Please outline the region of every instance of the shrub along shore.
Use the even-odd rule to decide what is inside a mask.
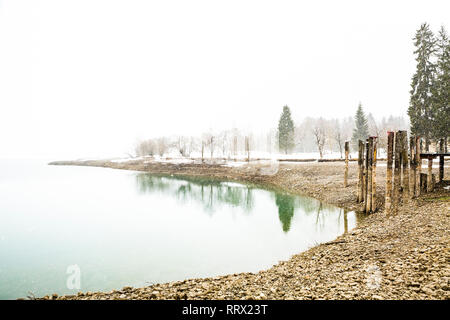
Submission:
[[[433,193],[425,194],[418,199],[404,201],[401,205],[398,214],[389,216],[384,213],[384,198],[385,168],[379,166],[377,173],[377,212],[362,219],[356,228],[340,236],[333,241],[316,246],[258,273],[241,273],[211,278],[191,279],[137,288],[127,287],[109,292],[81,292],[76,295],[65,296],[49,295],[40,299],[334,299],[450,299],[450,293],[450,191],[443,187],[450,185],[448,169],[443,183],[439,184]],[[360,211],[357,202],[357,164],[353,162],[349,165],[348,188],[343,187],[344,162],[332,162],[280,163],[276,170],[264,163],[258,162],[236,166],[197,163],[181,164],[139,160],[120,162],[93,160],[89,161],[63,161],[50,163],[56,165],[80,165],[144,171],[152,173],[212,177],[234,181],[250,182],[283,189],[290,192],[306,195],[351,211]]]

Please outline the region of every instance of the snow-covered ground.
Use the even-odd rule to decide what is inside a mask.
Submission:
[[[224,165],[224,166],[231,167],[240,167],[245,165],[248,163],[245,161],[227,161]]]
[[[250,151],[250,158],[273,159],[287,159],[285,160],[294,159],[319,159],[320,157],[319,152],[301,153],[292,153],[288,154],[280,153],[270,153],[266,152]],[[340,152],[324,152],[323,159],[337,159],[341,158]],[[350,157],[357,157],[357,153],[353,153],[355,154],[350,154]],[[245,157],[247,155],[240,155]],[[345,156],[343,153],[343,157]]]
[[[110,161],[117,163],[121,163],[138,160],[143,160],[177,164],[193,163],[201,159],[201,153],[192,153],[189,158],[181,156],[179,153],[171,153],[161,157],[159,156],[154,156],[117,158]],[[256,152],[250,152],[250,159],[257,159],[270,160],[274,161],[280,159],[286,160],[309,159],[320,159],[320,153],[298,153],[286,154],[278,153]],[[234,156],[229,156],[223,157],[220,155],[214,155],[211,160],[210,154],[205,154],[204,157],[205,162],[222,163],[232,167],[245,165],[247,162],[247,154],[241,153]],[[322,159],[340,159],[340,153],[325,153]],[[357,154],[351,154],[350,158],[357,157]],[[88,160],[94,160],[93,158]]]
[[[151,157],[147,156],[143,157],[134,157],[120,158],[111,160],[111,162],[120,163],[122,163],[130,161],[143,160],[149,158],[147,159],[151,159]]]
[[[178,164],[201,163],[201,152],[195,152],[191,153],[190,157],[184,157],[179,154],[179,152],[173,151],[161,157],[159,156],[130,157],[120,158],[116,158],[110,161],[117,163],[124,163],[129,161],[142,160],[146,162],[151,162],[153,161],[163,163]],[[301,159],[305,160],[316,159],[320,159],[320,155],[318,152],[285,154],[281,153],[272,153],[256,151],[250,151],[250,157],[254,165],[256,159],[260,159],[261,164],[267,164],[267,161],[285,160],[283,161],[289,163],[303,164],[309,162],[291,162],[288,160],[297,160]],[[204,157],[204,162],[207,163],[220,164],[229,167],[239,167],[247,165],[247,153],[240,153],[235,156],[230,156],[226,155],[224,158],[221,154],[214,154],[212,160],[209,153],[205,152]],[[322,159],[341,159],[341,156],[339,152],[325,152]],[[379,159],[386,158],[386,155],[382,149],[377,156]],[[350,159],[357,159],[358,155],[357,153],[350,153]],[[438,161],[434,161],[433,168],[439,168],[439,164]],[[422,165],[423,170],[427,168],[427,163],[425,160]],[[386,163],[383,162],[376,165],[380,167],[385,167]],[[97,159],[82,159],[85,160],[99,160]],[[448,168],[450,166],[446,163],[445,167]]]
[[[167,157],[161,157],[157,156],[153,159],[152,160],[156,162],[160,162],[176,164],[180,164],[193,163],[195,160],[188,158],[179,156],[175,158]]]

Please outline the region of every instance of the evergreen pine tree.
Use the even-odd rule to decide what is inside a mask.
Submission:
[[[352,143],[355,151],[356,150],[358,149],[358,140],[360,140],[365,141],[368,137],[369,134],[368,129],[368,122],[366,117],[362,108],[362,104],[360,102],[359,104],[356,112],[355,119],[355,127],[353,131],[352,139]]]
[[[293,149],[295,145],[294,136],[294,125],[289,107],[286,104],[283,109],[279,122],[278,127],[278,135],[279,149],[285,152],[286,154]]]
[[[417,64],[416,71],[412,79],[410,94],[410,104],[408,110],[408,114],[410,118],[411,128],[411,133],[425,138],[425,145],[427,152],[429,149],[429,145],[432,134],[432,91],[435,70],[435,66],[431,60],[435,50],[435,41],[434,36],[427,23],[423,23],[417,32],[413,40],[415,40],[414,44],[416,48],[415,52]]]
[[[432,90],[432,96],[433,100],[432,109],[432,116],[433,120],[432,131],[432,136],[436,142],[443,138],[446,140],[450,135],[450,61],[450,41],[445,29],[442,26],[437,37],[436,53],[437,57],[436,70],[436,78]]]

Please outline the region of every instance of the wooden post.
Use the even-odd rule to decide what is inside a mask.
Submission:
[[[367,196],[365,204],[366,212],[366,213],[370,213],[372,210],[372,178],[373,166],[372,168],[373,162],[373,137],[369,137],[367,147],[368,160],[367,163]]]
[[[401,136],[400,131],[395,132],[394,159],[394,183],[393,192],[392,211],[393,213],[397,213],[398,207],[400,201],[401,181],[400,177],[401,169]]]
[[[234,136],[233,141],[233,147],[234,157],[234,161],[236,161],[237,153],[237,136]]]
[[[425,194],[427,191],[427,174],[423,173],[421,173],[420,176],[420,187],[422,193],[422,190]]]
[[[364,187],[364,178],[363,180],[364,172],[364,144],[360,139],[358,142],[358,187],[358,193],[358,203],[360,203],[363,201]]]
[[[377,152],[377,137],[373,137],[372,157],[372,186],[371,205],[371,211],[374,212],[376,211],[376,172]]]
[[[203,140],[202,142],[202,146],[201,153],[202,157],[201,155],[202,159],[202,164],[204,161],[204,146],[205,144]]]
[[[213,160],[214,144],[214,138],[212,135],[210,138],[210,151],[211,161]]]
[[[429,192],[433,191],[432,175],[432,171],[433,157],[429,156],[431,157],[428,157],[428,165],[427,182],[427,192]]]
[[[421,150],[420,136],[416,136],[415,139],[415,157],[416,161],[415,162],[416,169],[415,186],[415,197],[419,197],[420,196],[421,188],[420,180],[422,165],[422,160],[420,156]]]
[[[348,172],[349,154],[349,141],[345,141],[345,164],[344,181],[344,187],[347,187],[348,185]]]
[[[348,221],[347,214],[347,210],[344,209],[344,233],[348,233]]]
[[[444,156],[440,155],[442,156],[439,156],[439,182],[442,182],[444,178]],[[440,139],[440,153],[444,153],[445,150],[444,145],[444,138]]]
[[[416,166],[415,137],[411,136],[410,137],[410,142],[409,140],[410,150],[409,154],[410,160],[410,173],[409,178],[410,176],[409,183],[409,196],[410,198],[414,198],[416,192],[415,191],[416,184],[415,180],[416,178]]]
[[[251,161],[250,160],[250,155],[249,140],[248,136],[246,136],[245,139],[245,143],[247,154],[247,162]]]
[[[392,212],[392,172],[393,160],[394,138],[394,132],[387,132],[387,160],[386,183],[386,187],[385,206],[385,210],[388,214]]]
[[[369,158],[369,145],[368,140],[366,140],[365,145],[365,158],[364,177],[364,207],[363,211],[366,211],[368,194],[368,178]]]
[[[408,201],[409,197],[409,181],[408,152],[407,133],[406,131],[402,131],[402,176],[403,174],[402,181],[402,187],[403,199]]]
[[[432,192],[434,190],[436,182],[436,178],[435,174],[432,174]]]

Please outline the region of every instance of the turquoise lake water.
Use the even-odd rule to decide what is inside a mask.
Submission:
[[[75,294],[79,291],[108,291],[126,286],[139,286],[197,277],[207,277],[239,272],[256,272],[271,266],[319,243],[329,241],[356,226],[357,218],[355,213],[322,203],[314,199],[238,183],[205,179],[177,178],[170,176],[158,176],[130,171],[88,167],[62,166],[48,166],[45,161],[17,160],[0,160],[0,299],[13,299],[30,295],[41,296],[52,293]],[[78,277],[79,282],[71,282],[74,276]]]

